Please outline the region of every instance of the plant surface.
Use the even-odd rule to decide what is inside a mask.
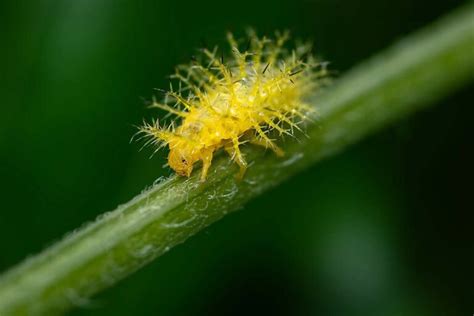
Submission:
[[[230,212],[242,207],[244,203],[325,157],[331,156],[364,137],[443,98],[474,78],[474,4],[469,4],[423,30],[401,41],[386,51],[363,63],[345,75],[323,94],[312,99],[318,106],[317,124],[309,125],[307,129],[308,138],[297,142],[289,141],[281,145],[286,154],[284,159],[258,149],[246,148],[245,155],[252,164],[242,182],[235,179],[237,167],[229,164],[228,159],[217,157],[206,181],[202,183],[196,173],[188,179],[175,176],[160,180],[128,203],[99,217],[95,222],[66,236],[63,240],[7,272],[0,280],[0,315],[49,315],[69,309],[82,300],[114,284]]]

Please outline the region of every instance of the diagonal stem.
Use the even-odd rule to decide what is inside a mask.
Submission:
[[[319,110],[318,123],[308,126],[309,138],[299,142],[287,141],[284,147],[286,158],[279,158],[258,148],[246,148],[245,155],[252,164],[243,181],[235,181],[237,168],[221,155],[210,170],[207,182],[200,183],[198,171],[189,179],[173,177],[161,181],[126,204],[98,218],[94,223],[79,229],[48,249],[18,265],[0,278],[0,315],[32,315],[57,313],[68,309],[90,296],[114,284],[228,213],[241,207],[244,203],[318,161],[339,151],[369,134],[389,125],[397,120],[434,103],[474,78],[474,5],[470,3],[436,23],[402,41],[352,70],[321,96],[313,97],[313,103]]]

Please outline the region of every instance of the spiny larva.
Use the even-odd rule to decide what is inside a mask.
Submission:
[[[149,139],[146,144],[152,144],[160,148],[169,146],[168,164],[178,175],[190,177],[195,162],[202,161],[201,181],[205,181],[215,151],[222,148],[229,154],[232,160],[240,166],[238,177],[242,178],[247,167],[247,163],[240,149],[242,144],[249,143],[272,149],[279,157],[285,154],[276,144],[272,136],[294,135],[294,129],[300,130],[299,126],[315,108],[304,102],[306,96],[320,87],[327,75],[326,63],[317,61],[311,54],[311,45],[305,44],[297,45],[291,52],[284,47],[289,36],[288,32],[276,32],[275,38],[258,37],[252,29],[244,40],[236,40],[231,33],[226,34],[231,54],[227,57],[216,47],[211,50],[204,48],[198,57],[193,57],[190,64],[177,66],[175,74],[170,77],[177,79],[179,88],[175,90],[171,84],[162,102],[158,102],[154,99],[151,106],[165,110],[177,118],[171,123],[163,127],[157,118],[139,129]]]

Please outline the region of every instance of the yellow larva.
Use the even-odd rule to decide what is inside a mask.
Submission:
[[[273,134],[281,136],[285,134],[292,135],[295,128],[299,129],[299,124],[307,119],[308,113],[315,109],[304,102],[305,96],[319,88],[322,78],[326,76],[325,63],[318,63],[310,53],[310,44],[300,45],[290,51],[284,48],[289,33],[277,33],[274,39],[257,37],[253,31],[249,31],[247,40],[237,41],[230,32],[227,36],[231,52],[230,57],[226,57],[216,49],[211,50],[203,49],[200,57],[194,58],[190,64],[178,66],[173,77],[179,81],[179,88],[176,92],[172,87],[165,95],[164,101],[160,103],[155,100],[151,106],[162,109],[177,117],[177,120],[167,126],[160,126],[157,119],[150,123],[145,123],[141,130],[145,135],[150,137],[149,142],[161,148],[167,145],[169,149],[168,164],[177,174],[190,177],[195,162],[202,161],[201,180],[205,180],[215,151],[223,147],[234,162],[240,166],[238,177],[242,178],[247,167],[247,163],[240,149],[240,145],[247,142],[272,149],[279,157],[284,154],[271,137]]]

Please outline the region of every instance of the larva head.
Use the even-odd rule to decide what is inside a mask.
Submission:
[[[181,135],[178,135],[173,125],[168,126],[168,128],[164,128],[160,127],[157,120],[151,122],[151,124],[145,123],[143,127],[141,127],[140,132],[150,139],[144,145],[151,144],[158,146],[158,149],[167,145],[169,146],[170,150],[168,157],[168,165],[178,174],[182,176],[190,176],[195,162],[199,160],[200,154],[199,156],[200,151],[196,149],[195,145],[187,139]]]
[[[192,151],[185,147],[184,148],[180,147],[175,147],[170,150],[168,158],[168,164],[178,175],[185,176],[189,177],[193,169],[193,165],[198,159],[196,155]]]

